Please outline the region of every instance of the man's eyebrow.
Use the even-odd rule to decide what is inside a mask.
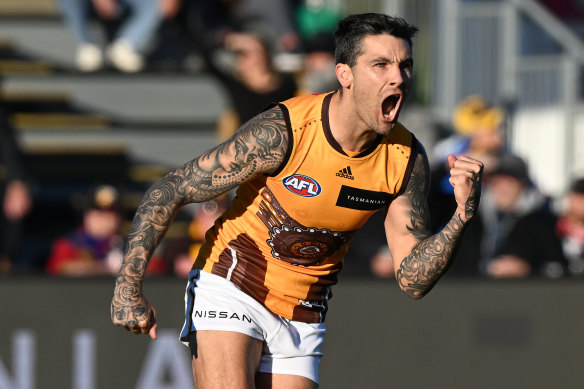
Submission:
[[[382,62],[389,63],[394,63],[395,61],[389,58],[385,57],[377,57],[369,61],[371,63],[378,63]],[[398,63],[402,64],[413,64],[413,58],[410,56],[405,58]]]
[[[413,65],[414,61],[412,57],[408,57],[406,58],[399,63],[404,64]]]
[[[386,57],[377,57],[369,61],[371,63],[377,63],[381,62],[392,63],[394,62],[390,59]]]

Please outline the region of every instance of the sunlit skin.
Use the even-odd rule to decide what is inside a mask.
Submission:
[[[354,66],[350,67],[346,64],[337,64],[336,69],[337,77],[344,89],[342,94],[338,93],[334,95],[331,101],[331,130],[335,138],[344,149],[354,151],[361,151],[380,134],[384,135],[390,132],[396,123],[401,109],[408,93],[411,89],[413,64],[412,52],[408,43],[403,39],[385,34],[365,37],[362,42],[362,52]],[[384,116],[384,100],[394,94],[399,99],[389,116]]]

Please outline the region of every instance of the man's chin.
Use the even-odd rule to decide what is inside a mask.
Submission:
[[[382,135],[386,135],[390,133],[395,126],[395,124],[398,122],[396,121],[394,122],[383,122],[381,126],[378,127],[377,133],[381,134]]]

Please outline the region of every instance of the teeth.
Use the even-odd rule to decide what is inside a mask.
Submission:
[[[382,114],[385,119],[390,119],[396,114],[397,110],[397,105],[399,101],[399,96],[395,95],[394,95],[387,97],[382,106]],[[389,111],[387,111],[387,108],[389,108]]]

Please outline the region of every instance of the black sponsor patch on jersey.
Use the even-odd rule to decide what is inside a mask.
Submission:
[[[336,205],[341,207],[359,210],[377,210],[389,204],[393,197],[391,194],[384,192],[379,192],[361,189],[343,185],[341,189],[337,200]]]

